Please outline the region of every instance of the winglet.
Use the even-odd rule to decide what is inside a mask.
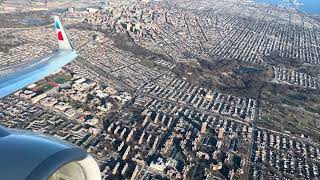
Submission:
[[[56,31],[58,42],[59,49],[64,50],[72,50],[73,48],[69,40],[68,41],[68,37],[64,30],[64,29],[58,16],[54,16],[54,24]]]

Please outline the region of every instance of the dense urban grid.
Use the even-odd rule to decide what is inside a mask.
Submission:
[[[70,39],[80,55],[76,60],[54,74],[11,95],[0,100],[0,124],[7,127],[30,130],[51,135],[78,145],[94,156],[99,164],[103,179],[289,179],[320,179],[320,106],[319,83],[320,45],[320,21],[315,17],[290,8],[239,0],[198,0],[136,1],[98,1],[88,5],[82,1],[77,9],[77,4],[49,1],[45,4],[38,2],[31,3],[32,7],[24,12],[17,13],[25,4],[6,0],[0,2],[0,16],[16,13],[15,20],[20,18],[24,27],[0,19],[6,26],[0,29],[2,40],[0,50],[0,71],[6,72],[6,67],[35,61],[40,57],[54,52],[57,47],[56,40],[50,17],[54,14],[60,15]],[[29,22],[34,16],[28,15],[29,11],[41,12],[41,18]],[[54,11],[58,6],[66,9]]]

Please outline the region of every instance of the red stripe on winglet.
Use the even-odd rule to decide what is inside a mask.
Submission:
[[[61,31],[59,31],[58,34],[58,40],[59,40],[63,41],[64,39]]]

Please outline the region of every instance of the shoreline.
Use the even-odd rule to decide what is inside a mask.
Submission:
[[[282,0],[279,0],[279,3],[276,3],[266,2],[263,0],[252,0],[256,3],[260,3],[263,4],[272,5],[278,7],[290,8],[289,7],[289,6],[297,11],[297,12],[309,15],[318,17],[319,19],[320,15],[320,8],[318,12],[312,12],[305,10],[307,9],[300,8],[298,7],[302,7],[304,6],[304,2],[298,3],[302,5],[295,7],[295,5],[291,2],[289,2],[287,3]],[[289,3],[288,7],[284,5],[287,4]],[[284,4],[281,4],[282,3]]]

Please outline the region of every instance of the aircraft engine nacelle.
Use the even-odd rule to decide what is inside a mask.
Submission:
[[[101,180],[101,176],[99,168],[96,162],[87,152],[76,146],[65,141],[44,135],[20,130],[7,129],[0,126],[0,179],[9,180]]]

